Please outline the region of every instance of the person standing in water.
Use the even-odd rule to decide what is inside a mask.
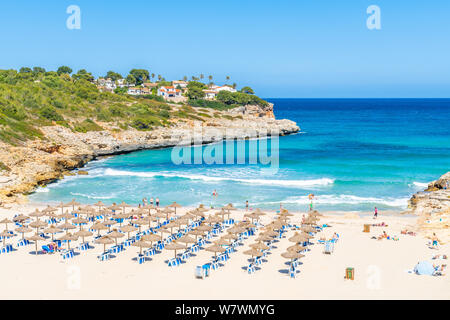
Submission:
[[[374,217],[372,218],[376,219],[378,215],[378,211],[377,207],[375,207],[374,212]]]
[[[158,197],[156,197],[155,201],[156,207],[159,207],[159,202],[160,202]]]
[[[150,205],[153,206],[154,200],[152,196],[150,199]]]
[[[247,199],[246,201],[245,206],[246,207],[246,211],[248,211],[249,207],[249,203]]]

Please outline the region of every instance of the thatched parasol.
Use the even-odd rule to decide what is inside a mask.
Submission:
[[[54,239],[54,234],[59,233],[57,232],[62,232],[63,230],[59,228],[52,225],[46,229],[44,229],[44,233],[47,233],[52,234],[52,242]]]
[[[16,228],[16,232],[22,233],[22,239],[24,239],[24,234],[32,231],[33,230],[25,226],[20,226],[22,227]]]
[[[115,239],[116,247],[117,245],[118,238],[124,237],[125,235],[125,234],[118,231],[116,230],[118,229],[115,229],[107,235],[109,237]]]
[[[258,250],[266,250],[270,249],[270,247],[264,244],[260,241],[259,242],[252,244],[248,245],[252,248]]]
[[[80,231],[74,233],[74,235],[82,238],[83,243],[85,243],[85,237],[89,237],[93,235],[93,233],[89,231],[82,229],[78,230]]]
[[[122,227],[119,230],[128,234],[128,240],[130,237],[130,232],[133,232],[139,229],[131,225],[126,225]]]
[[[140,249],[140,255],[142,255],[142,249],[144,248],[148,248],[152,247],[152,244],[147,242],[141,238],[140,240],[132,244],[132,246],[139,247]]]
[[[14,222],[10,220],[6,218],[2,220],[1,219],[0,224],[5,224],[6,230],[8,230],[8,224],[12,223]]]
[[[185,249],[185,246],[182,245],[176,242],[172,242],[172,243],[167,244],[164,248],[168,250],[174,250],[175,252],[175,259],[176,257],[176,251],[179,250]]]
[[[224,252],[227,250],[225,249],[221,246],[216,244],[213,245],[205,248],[205,250],[210,252],[214,252],[215,256],[216,258],[217,256],[217,252]]]
[[[36,242],[35,243],[35,252],[36,256],[38,254],[37,247],[38,241],[42,241],[46,239],[42,237],[36,233],[36,234],[32,236],[27,238],[27,240],[32,241]]]
[[[96,243],[104,244],[104,252],[106,252],[106,245],[109,244],[114,244],[114,240],[111,238],[107,236],[104,236],[102,237],[97,240],[96,239]]]
[[[59,239],[57,240],[63,241],[67,241],[68,247],[69,251],[70,249],[70,241],[76,241],[78,238],[78,236],[73,235],[69,233],[68,233],[64,235]]]

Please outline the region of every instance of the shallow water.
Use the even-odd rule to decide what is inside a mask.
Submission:
[[[425,188],[427,183],[450,170],[450,99],[269,99],[275,106],[276,118],[288,118],[297,122],[302,129],[302,133],[279,138],[279,147],[275,146],[271,149],[271,140],[246,141],[246,164],[232,164],[193,164],[175,165],[172,160],[172,149],[142,151],[91,162],[87,166],[88,176],[67,177],[61,181],[41,189],[29,197],[32,202],[68,201],[73,198],[85,203],[92,203],[101,200],[106,203],[121,201],[137,204],[143,197],[159,197],[163,205],[175,200],[183,205],[222,205],[231,202],[241,208],[248,199],[250,206],[276,210],[283,202],[283,207],[299,210],[307,210],[309,203],[308,194],[313,193],[316,197],[314,204],[318,210],[371,211],[376,206],[381,210],[402,210],[406,208],[407,199],[414,193]],[[256,143],[259,149],[266,143],[269,147],[269,155],[279,153],[279,169],[274,173],[262,170],[271,167],[261,163],[249,164],[249,159],[255,154],[252,143]],[[217,190],[218,198],[211,197],[213,190]],[[207,146],[193,148],[204,151]],[[237,151],[237,142],[233,142]]]

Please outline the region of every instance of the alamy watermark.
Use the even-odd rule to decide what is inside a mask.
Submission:
[[[369,30],[380,30],[381,28],[381,11],[379,6],[375,5],[371,5],[367,8],[366,13],[370,15],[369,16],[366,21],[366,25]]]
[[[70,15],[67,19],[66,21],[66,25],[69,30],[77,30],[81,29],[81,10],[79,6],[75,5],[69,5],[71,6],[67,7],[66,13]]]
[[[212,127],[203,127],[201,121],[195,121],[192,130],[186,134],[183,131],[183,136],[172,136],[172,140],[177,141],[176,145],[172,150],[171,159],[173,163],[177,165],[186,164],[206,164],[210,165],[217,164],[261,164],[261,175],[273,175],[277,173],[279,168],[279,131],[275,130],[244,128],[240,129],[235,128],[222,130]],[[201,147],[206,144],[210,144],[203,147]]]

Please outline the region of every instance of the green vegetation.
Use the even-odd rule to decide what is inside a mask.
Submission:
[[[173,118],[203,121],[212,117],[219,118],[223,116],[218,112],[210,113],[211,109],[221,111],[250,104],[265,106],[267,102],[254,95],[251,87],[243,87],[240,92],[233,93],[221,90],[216,100],[206,100],[204,91],[208,86],[200,81],[189,81],[186,95],[189,100],[189,106],[178,103],[181,107],[177,110],[173,110],[162,97],[156,95],[156,89],[152,89],[152,94],[138,97],[127,95],[127,88],[117,88],[114,93],[100,92],[94,83],[94,76],[85,69],[78,70],[75,74],[69,66],[61,66],[55,71],[48,71],[41,67],[23,67],[18,70],[0,70],[0,141],[13,145],[20,145],[29,139],[44,139],[43,127],[58,125],[68,128],[74,132],[98,131],[115,126],[123,130],[131,127],[140,130],[151,130],[157,127],[170,125]],[[132,69],[126,78],[126,82],[138,85],[156,77],[144,69]],[[122,75],[113,71],[108,71],[105,77],[115,81],[122,79]],[[158,74],[159,86],[171,84]],[[202,73],[196,80],[200,80],[206,78]],[[212,82],[212,76],[208,76],[207,79]]]
[[[102,125],[96,122],[107,122],[120,123],[120,128],[124,129],[130,126],[143,130],[148,130],[156,126],[168,125],[171,117],[171,109],[160,97],[150,96],[136,98],[131,96],[99,91],[96,86],[89,81],[93,79],[92,74],[83,69],[70,76],[72,69],[64,66],[59,68],[57,72],[49,71],[39,67],[29,68],[25,67],[18,70],[0,70],[0,140],[9,144],[18,145],[30,139],[43,139],[44,136],[40,128],[44,126],[61,125],[69,128],[75,132],[83,132],[103,130]],[[137,70],[135,74],[145,78],[145,73]],[[120,77],[117,73],[114,77]],[[110,76],[114,76],[111,71]]]

